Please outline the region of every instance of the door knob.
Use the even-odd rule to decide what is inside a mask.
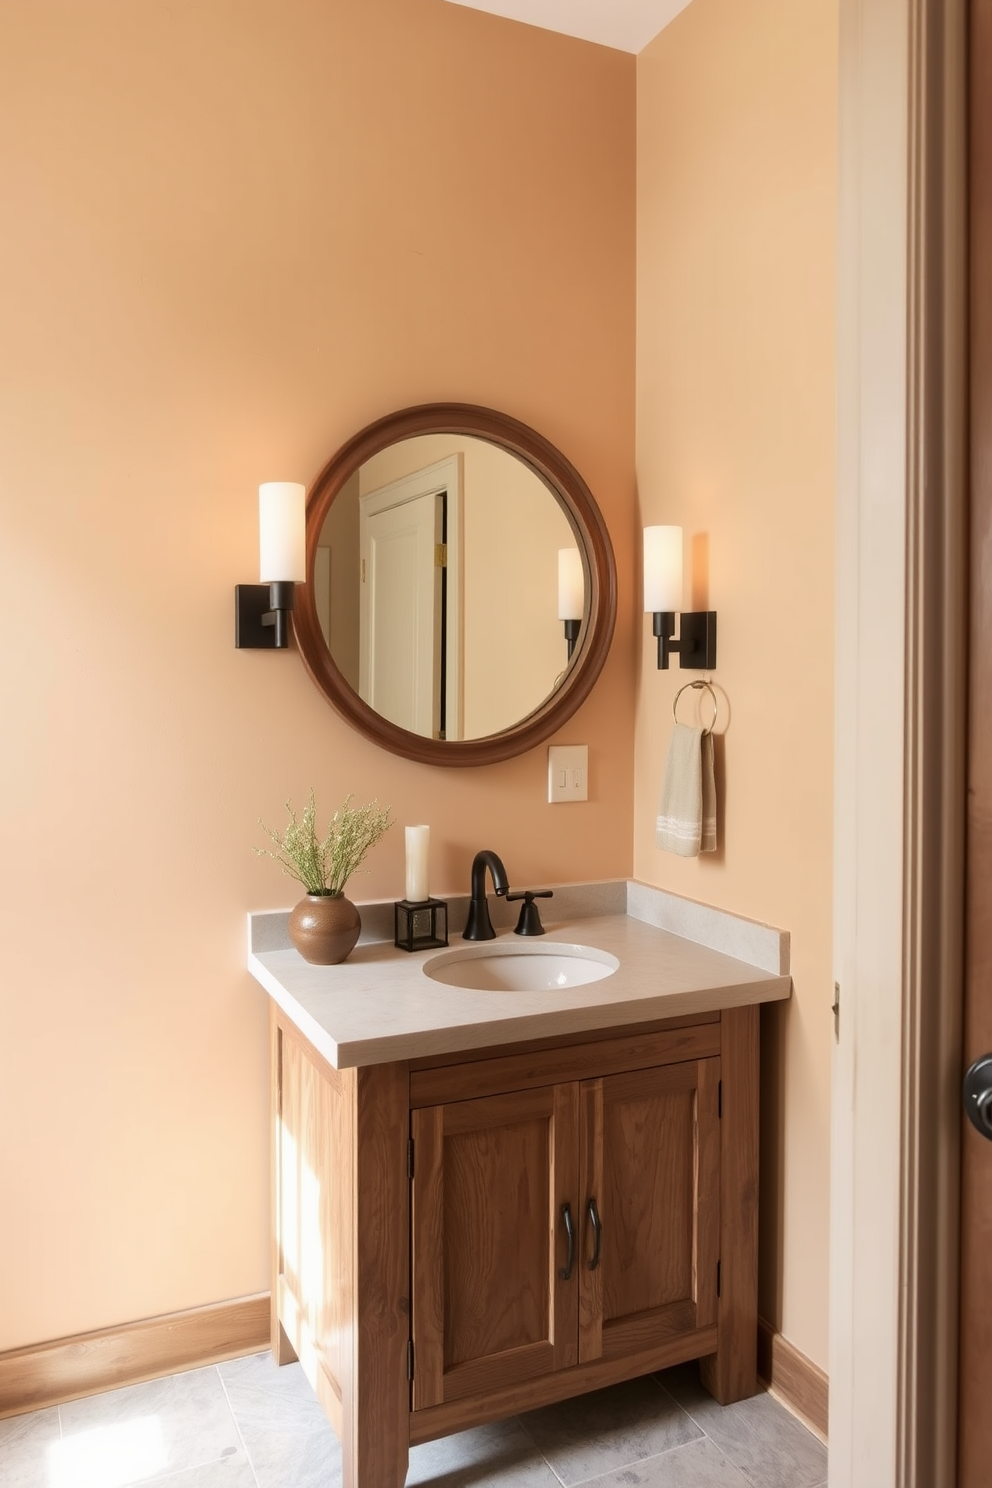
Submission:
[[[985,1055],[974,1062],[966,1073],[963,1086],[963,1102],[965,1110],[974,1127],[984,1137],[992,1141],[992,1055]]]

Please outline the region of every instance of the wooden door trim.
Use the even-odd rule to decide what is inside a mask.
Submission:
[[[988,413],[992,390],[992,189],[989,177],[992,165],[992,4],[989,0],[972,0],[969,9],[969,405],[969,461],[971,536],[970,639],[965,1007],[962,1068],[992,1049],[992,1021],[988,1009],[988,981],[992,960],[992,933],[988,905],[988,887],[992,861],[990,822],[992,774],[987,763],[992,707],[989,669],[992,599],[986,558],[992,529],[992,441]],[[992,1211],[989,1171],[992,1149],[966,1121],[962,1121],[961,1264],[961,1298],[958,1421],[959,1435],[958,1480],[962,1488],[987,1483],[989,1445],[992,1439],[987,1406],[987,1372],[992,1346],[992,1312],[988,1300],[988,1240]]]
[[[963,408],[964,0],[840,1],[839,451],[838,456],[835,844],[835,976],[840,986],[840,1026],[833,1076],[831,1218],[831,1478],[852,1488],[953,1482],[957,1112],[960,933],[960,871],[964,551]]]

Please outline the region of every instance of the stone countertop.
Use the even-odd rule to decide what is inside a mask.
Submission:
[[[576,987],[535,992],[481,991],[443,985],[424,975],[424,963],[446,953],[437,949],[408,953],[384,939],[362,939],[344,964],[328,967],[310,965],[288,944],[287,913],[249,915],[249,970],[308,1041],[333,1067],[348,1068],[591,1031],[787,998],[791,991],[788,934],[639,884],[613,884],[555,890],[558,919],[541,903],[547,932],[539,943],[592,947],[618,958],[619,969],[601,980]],[[487,946],[492,950],[507,942],[522,951],[533,945],[504,927]],[[363,915],[382,927],[384,906],[361,906]],[[449,951],[468,946],[457,933],[451,933]],[[727,953],[727,948],[751,954],[749,961]]]

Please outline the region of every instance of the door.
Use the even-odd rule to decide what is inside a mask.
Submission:
[[[442,568],[436,558],[443,534],[443,497],[434,493],[392,504],[382,492],[361,497],[360,535],[361,581],[359,661],[360,695],[376,712],[398,726],[432,739],[441,736],[442,635]]]
[[[720,1222],[719,1059],[710,1058],[583,1081],[580,1094],[583,1245],[580,1254],[579,1361],[622,1357],[653,1348],[671,1337],[716,1323]]]
[[[964,1065],[992,1052],[992,573],[988,567],[992,546],[992,26],[992,0],[972,0],[970,19],[969,186],[970,460],[971,536],[967,898]],[[959,1488],[987,1488],[992,1460],[992,1414],[988,1407],[988,1379],[992,1364],[992,1144],[965,1120],[962,1140],[961,1283],[961,1334],[959,1388]]]
[[[485,1393],[543,1375],[577,1362],[576,1217],[572,1211],[577,1177],[578,1084],[572,1082],[413,1110],[414,1155],[412,1231],[414,1376],[413,1410]]]
[[[462,559],[463,458],[460,452],[406,474],[359,496],[360,580],[359,584],[358,689],[361,698],[390,721],[428,738],[461,739],[464,733]]]

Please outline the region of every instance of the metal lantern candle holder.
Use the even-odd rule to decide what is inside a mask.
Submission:
[[[426,901],[414,902],[405,899],[394,903],[394,939],[396,947],[410,952],[433,948],[448,947],[448,902],[429,897]]]

